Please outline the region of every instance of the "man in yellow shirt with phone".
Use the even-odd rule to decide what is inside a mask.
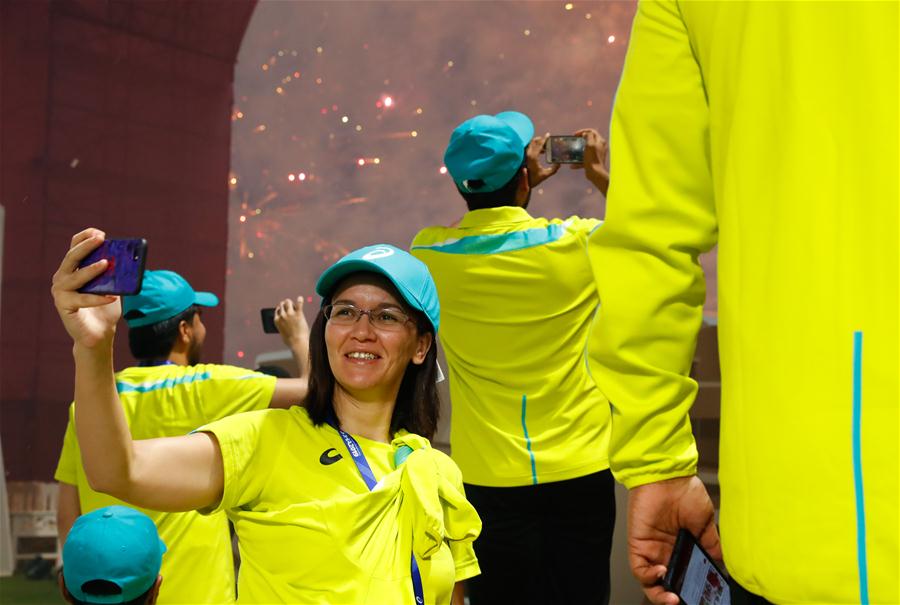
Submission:
[[[173,271],[145,271],[141,293],[123,298],[123,314],[129,329],[129,347],[140,364],[116,373],[116,386],[134,439],[147,439],[186,434],[202,425],[234,414],[271,407],[287,407],[303,400],[307,391],[306,360],[308,353],[308,329],[300,301],[280,304],[276,319],[304,377],[283,380],[234,366],[199,363],[206,332],[200,309],[218,306],[218,298],[210,292],[196,292],[184,278]],[[227,520],[224,514],[204,516],[196,512],[168,513],[143,511],[152,518],[169,550],[161,570],[166,579],[159,592],[159,603],[229,603],[235,600],[234,564]],[[70,527],[80,514],[122,502],[91,489],[83,468],[74,420],[75,402],[69,407],[69,420],[55,477],[60,485],[58,523],[60,542],[64,544]]]

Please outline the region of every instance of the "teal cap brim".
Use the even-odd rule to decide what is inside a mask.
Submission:
[[[215,294],[208,292],[195,292],[194,303],[201,306],[210,307],[215,307],[219,305],[219,298]]]
[[[354,273],[365,272],[377,273],[387,278],[395,287],[407,303],[413,308],[427,314],[421,303],[417,301],[415,297],[402,282],[396,279],[383,267],[377,263],[361,259],[352,259],[340,261],[325,271],[320,277],[315,287],[316,291],[323,299],[322,304],[331,297],[335,288],[342,279]]]

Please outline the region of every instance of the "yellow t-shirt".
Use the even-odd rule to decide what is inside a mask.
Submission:
[[[240,603],[316,603],[334,605],[414,605],[410,555],[415,551],[428,605],[449,604],[455,582],[481,573],[471,544],[482,528],[479,517],[465,498],[459,469],[445,454],[431,448],[426,439],[400,431],[391,445],[355,436],[380,485],[370,492],[339,434],[329,425],[314,426],[304,408],[294,407],[288,410],[267,410],[230,417],[199,429],[215,434],[222,451],[225,485],[223,498],[213,512],[226,511],[238,534],[242,563],[238,590]],[[415,450],[397,470],[393,469],[394,445],[406,443]]]
[[[170,365],[128,368],[116,374],[117,389],[134,440],[184,435],[201,425],[235,413],[260,409],[270,405],[276,378],[232,366],[202,364],[193,366]],[[231,603],[235,601],[233,558],[225,514],[204,516],[195,512],[166,513],[144,510],[156,523],[160,536],[167,546],[160,573],[163,577],[159,598],[161,604]],[[55,479],[77,487],[82,514],[105,506],[124,503],[110,496],[93,491],[88,484],[83,468],[75,427],[73,402]]]
[[[589,374],[585,354],[590,325],[600,301],[586,250],[587,237],[601,222],[574,216],[565,220],[533,218],[521,207],[503,207],[469,211],[455,228],[431,227],[422,230],[412,242],[411,253],[427,265],[435,280],[441,304],[440,338],[448,360],[452,406],[451,441],[452,455],[468,484],[498,487],[522,486],[576,478],[608,468],[609,403]]]

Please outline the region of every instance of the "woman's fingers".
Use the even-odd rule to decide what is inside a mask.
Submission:
[[[104,240],[104,236],[103,232],[96,229],[88,229],[80,233],[73,237],[71,247],[64,257],[57,272],[72,273],[77,269],[80,262],[85,258],[94,250],[102,244]]]
[[[70,248],[74,247],[78,244],[87,239],[92,237],[99,236],[101,240],[105,239],[105,234],[103,231],[96,228],[90,227],[78,233],[73,236],[70,244]]]
[[[79,293],[70,295],[67,300],[71,308],[77,309],[84,308],[89,308],[103,306],[115,302],[118,297],[111,295],[106,295],[84,294]]]
[[[86,284],[106,271],[108,267],[108,260],[102,259],[86,267],[72,271],[66,271],[61,268],[53,277],[51,290],[56,293],[75,292]]]

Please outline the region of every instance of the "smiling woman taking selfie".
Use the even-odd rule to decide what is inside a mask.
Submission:
[[[471,544],[481,530],[481,521],[463,493],[461,474],[450,458],[429,446],[438,420],[436,345],[440,309],[433,280],[423,264],[399,249],[385,245],[366,247],[347,255],[323,273],[315,288],[324,301],[310,332],[310,392],[304,406],[239,414],[207,425],[184,437],[131,441],[113,379],[112,341],[121,310],[117,297],[81,294],[76,290],[105,269],[105,261],[78,270],[78,263],[103,241],[103,232],[91,228],[76,235],[53,280],[52,292],[60,317],[74,342],[76,421],[85,470],[93,487],[140,507],[165,511],[225,511],[236,527],[242,560],[238,594],[240,603],[463,603],[460,581],[480,573]]]

